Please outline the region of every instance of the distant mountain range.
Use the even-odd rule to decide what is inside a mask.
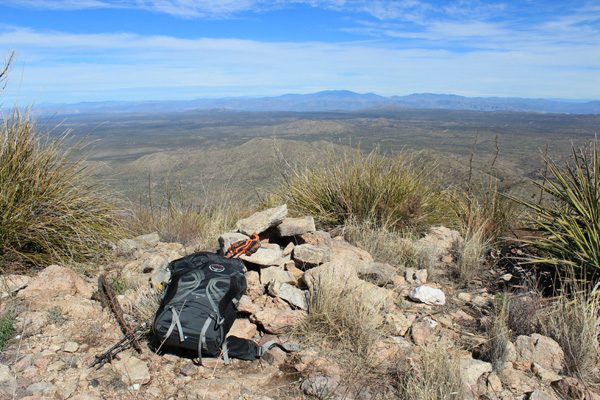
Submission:
[[[41,105],[35,108],[42,114],[130,113],[141,112],[173,112],[197,109],[217,109],[237,111],[354,111],[372,108],[398,107],[416,109],[436,109],[490,111],[503,111],[582,114],[600,114],[600,101],[581,101],[516,98],[486,97],[466,97],[454,95],[424,93],[399,96],[384,97],[372,93],[362,94],[344,90],[324,91],[311,94],[288,94],[275,97],[243,98],[201,99],[178,101],[120,101],[88,102],[62,105]]]

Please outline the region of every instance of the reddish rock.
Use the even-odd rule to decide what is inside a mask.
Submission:
[[[250,298],[250,297],[245,295],[241,297],[237,307],[238,311],[243,313],[254,314],[261,310],[261,307],[253,302]]]
[[[531,363],[537,363],[543,368],[557,372],[560,372],[563,368],[565,361],[564,353],[559,344],[552,339],[538,334],[533,334],[530,336],[519,336],[516,341],[516,361],[519,362],[523,361]]]
[[[527,371],[531,370],[532,364],[531,362],[523,361],[516,361],[512,363],[513,368],[517,370],[526,371]]]
[[[264,361],[273,366],[278,367],[282,365],[285,361],[287,354],[286,352],[278,347],[274,347],[269,350],[265,352],[262,358]]]
[[[63,298],[68,295],[79,295],[88,298],[92,296],[92,286],[84,281],[71,270],[67,268],[56,265],[51,265],[43,270],[26,288],[18,293],[27,299],[34,299],[39,302],[47,302],[59,298]]]
[[[266,332],[277,335],[289,332],[308,314],[304,311],[300,310],[292,310],[286,302],[280,299],[268,299],[264,310],[258,312],[250,317],[251,321],[262,325]]]
[[[265,293],[265,288],[263,283],[261,283],[259,273],[256,271],[248,271],[247,276],[247,286],[246,295],[250,297],[253,301],[261,296]]]
[[[331,236],[328,232],[320,231],[315,231],[317,232],[307,233],[299,236],[304,243],[314,245],[319,245],[329,247],[331,246],[332,242]]]
[[[241,338],[248,339],[252,339],[256,335],[257,331],[257,326],[249,321],[248,319],[236,319],[233,324],[229,332],[229,335]]]

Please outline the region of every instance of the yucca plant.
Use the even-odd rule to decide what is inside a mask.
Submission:
[[[51,139],[50,134],[40,135],[38,124],[32,116],[30,108],[22,111],[15,107],[3,117],[0,133],[0,262],[28,262],[40,265],[68,260],[85,261],[106,251],[108,242],[119,238],[120,230],[114,199],[105,193],[103,188],[91,182],[84,167],[84,161],[75,157],[82,148],[82,142],[70,147],[66,133]]]
[[[572,160],[562,168],[548,157],[544,157],[549,175],[539,186],[542,191],[551,197],[547,202],[538,204],[522,200],[516,200],[534,212],[531,221],[533,230],[540,235],[529,240],[530,243],[540,250],[540,255],[529,259],[533,264],[547,264],[555,266],[561,273],[573,270],[577,277],[592,280],[600,277],[600,166],[598,159],[597,139],[585,147],[572,146]]]
[[[321,226],[330,227],[342,225],[350,218],[361,220],[374,220],[388,227],[403,226],[415,227],[423,223],[431,221],[439,202],[437,187],[432,183],[431,168],[417,167],[407,152],[391,157],[382,156],[375,150],[365,156],[358,150],[350,149],[338,154],[332,151],[326,160],[295,169],[276,190],[277,201],[287,203],[289,208],[301,214],[312,215]]]

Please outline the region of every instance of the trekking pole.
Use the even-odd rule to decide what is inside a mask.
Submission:
[[[130,345],[136,342],[138,338],[142,336],[148,325],[146,322],[142,322],[137,328],[126,335],[116,344],[104,353],[95,356],[95,361],[88,367],[91,368],[95,366],[95,365],[99,364],[98,369],[107,362],[111,362],[117,354],[123,351]]]

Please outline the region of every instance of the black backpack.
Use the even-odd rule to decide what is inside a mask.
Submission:
[[[228,258],[206,252],[201,252],[186,256],[170,263],[171,276],[153,323],[153,332],[163,346],[195,350],[201,360],[202,355],[217,356],[222,352],[227,359],[227,344],[225,338],[237,316],[236,304],[247,288],[245,267],[240,259]]]
[[[169,265],[171,276],[153,323],[153,331],[161,346],[180,348],[196,351],[201,362],[203,356],[217,357],[222,353],[226,364],[229,362],[229,356],[245,360],[254,360],[260,358],[272,345],[277,345],[287,351],[296,351],[298,346],[286,345],[271,341],[261,346],[250,340],[227,335],[237,316],[237,304],[247,287],[245,266],[239,258],[229,258],[206,252],[200,252],[172,261]]]

